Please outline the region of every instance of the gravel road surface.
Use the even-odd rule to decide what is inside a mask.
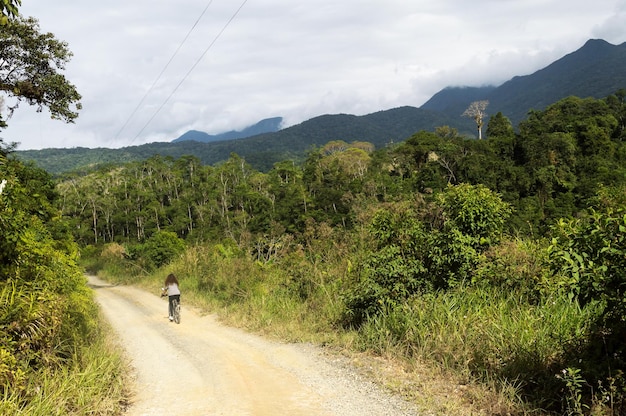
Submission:
[[[304,415],[309,416],[394,416],[417,415],[416,411],[406,402],[385,392],[359,374],[344,358],[327,354],[321,349],[311,345],[278,343],[220,324],[213,315],[204,316],[185,306],[182,295],[182,324],[169,323],[167,315],[167,301],[159,296],[131,286],[112,286],[94,277],[88,279],[105,316],[116,332],[133,368],[134,396],[127,416],[193,416],[197,415],[254,416]]]

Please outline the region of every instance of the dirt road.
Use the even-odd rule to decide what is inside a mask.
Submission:
[[[213,316],[201,316],[184,305],[181,325],[168,322],[167,302],[158,296],[130,286],[112,286],[91,276],[90,281],[105,315],[117,333],[134,369],[134,401],[127,414],[131,416],[185,415],[266,416],[290,415],[323,416],[385,416],[417,415],[408,404],[397,398],[390,396],[363,378],[341,358],[324,355],[320,349],[310,345],[276,343],[220,324]]]

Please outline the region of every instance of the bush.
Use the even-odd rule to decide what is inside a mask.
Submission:
[[[598,302],[605,305],[604,324],[625,326],[624,318],[626,314],[626,300],[624,296],[624,288],[626,284],[626,211],[622,210],[614,212],[611,208],[604,212],[591,211],[590,215],[584,219],[570,220],[560,220],[553,230],[555,235],[550,248],[550,259],[555,275],[564,278],[561,282],[564,288],[584,305],[593,302]]]
[[[443,211],[444,223],[444,231],[455,229],[465,236],[471,238],[470,244],[476,249],[488,247],[498,242],[503,231],[506,221],[511,214],[510,204],[502,201],[499,195],[493,192],[483,185],[460,184],[456,186],[449,185],[443,193],[437,195],[438,202]]]
[[[142,245],[138,248],[138,254],[143,257],[152,265],[158,268],[170,262],[170,261],[184,252],[186,245],[184,241],[178,237],[176,233],[167,231],[159,231],[154,234]]]
[[[623,375],[626,370],[626,354],[623,341],[626,336],[626,300],[624,296],[626,284],[626,211],[608,208],[602,211],[593,211],[585,218],[570,220],[560,220],[553,230],[554,236],[549,252],[553,275],[552,286],[580,303],[583,307],[592,308],[597,311],[591,321],[592,325],[586,335],[586,339],[570,350],[569,359],[573,368],[579,368],[584,379],[591,385],[601,384],[608,385],[626,385]],[[622,388],[612,400],[617,406],[626,407],[626,391]]]
[[[365,267],[359,280],[353,288],[349,289],[345,296],[346,308],[345,323],[358,326],[370,316],[376,315],[386,308],[400,304],[417,291],[432,289],[432,284],[422,261],[426,255],[425,251],[429,245],[427,241],[428,237],[422,224],[411,209],[407,207],[401,207],[395,211],[381,210],[374,215],[370,228],[370,232],[377,241],[377,246],[366,261]]]
[[[506,220],[511,211],[509,205],[501,201],[498,195],[481,185],[475,186],[463,184],[449,187],[438,197],[441,218],[431,219],[432,228],[428,230],[413,207],[402,205],[379,210],[371,220],[370,231],[376,242],[376,247],[366,260],[364,270],[358,282],[345,295],[346,307],[345,322],[351,325],[359,325],[369,317],[376,315],[386,308],[398,306],[415,294],[450,288],[469,281],[481,258],[481,253],[499,240]]]

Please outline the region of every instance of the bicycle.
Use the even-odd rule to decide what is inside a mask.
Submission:
[[[181,308],[180,301],[176,299],[175,298],[172,302],[173,310],[173,319],[176,324],[180,324],[181,320]]]
[[[170,317],[170,321],[172,321],[178,324],[180,324],[181,320],[181,308],[180,301],[178,297],[174,297],[176,298],[171,299],[172,312],[172,316]],[[166,297],[168,296],[167,292],[167,288],[162,288],[161,291],[161,297]]]

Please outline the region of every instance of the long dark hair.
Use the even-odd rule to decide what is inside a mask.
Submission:
[[[165,286],[168,286],[174,283],[177,285],[179,285],[178,279],[176,277],[173,273],[170,273],[167,277],[165,281]]]

